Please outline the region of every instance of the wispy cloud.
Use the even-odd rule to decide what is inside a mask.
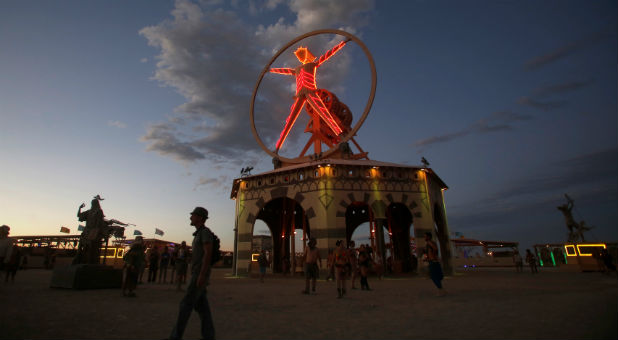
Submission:
[[[213,190],[221,189],[229,187],[232,180],[229,176],[222,175],[215,178],[200,177],[193,190],[195,191],[201,187],[207,187]]]
[[[577,41],[568,43],[552,51],[534,58],[525,63],[524,68],[527,71],[535,70],[568,56],[577,51],[586,48],[586,47],[603,40],[612,36],[606,28],[604,30],[591,34]]]
[[[517,101],[518,104],[531,107],[545,111],[549,111],[560,108],[566,105],[566,101],[543,101],[526,96],[520,97]]]
[[[592,83],[592,81],[573,81],[569,82],[565,82],[539,87],[533,90],[531,96],[522,96],[516,102],[521,105],[530,107],[548,112],[566,106],[568,101],[555,99],[547,99],[554,96],[582,89]]]
[[[467,226],[499,224],[514,218],[528,217],[551,209],[551,211],[564,200],[563,194],[568,193],[580,203],[590,205],[618,201],[618,179],[616,175],[618,171],[618,147],[593,153],[584,154],[568,159],[551,163],[547,169],[541,172],[530,171],[522,172],[528,175],[517,179],[510,185],[499,190],[489,196],[477,201],[468,201],[458,206],[451,206],[449,210],[449,220],[461,227]]]
[[[583,88],[587,86],[593,82],[591,81],[574,81],[570,82],[567,82],[550,85],[537,88],[531,92],[533,96],[542,97],[573,91]]]
[[[461,130],[445,134],[422,139],[413,144],[414,147],[424,148],[434,144],[444,143],[473,134],[480,134],[501,131],[513,130],[513,123],[520,121],[525,121],[533,118],[529,116],[509,111],[499,111],[493,113],[487,117],[483,118]],[[422,148],[419,152],[422,152]]]
[[[147,150],[185,162],[214,158],[230,160],[242,158],[249,152],[261,152],[250,132],[248,108],[255,83],[262,67],[280,46],[299,34],[315,29],[326,27],[359,27],[364,14],[373,7],[373,1],[325,1],[313,2],[294,0],[284,4],[279,1],[269,1],[263,4],[261,10],[285,6],[297,17],[295,22],[288,24],[283,18],[269,26],[251,27],[234,12],[216,8],[216,3],[195,3],[185,0],[178,0],[172,12],[172,19],[142,29],[139,33],[148,40],[148,44],[159,49],[154,78],[164,85],[172,87],[186,99],[166,122],[158,122],[150,125],[141,140],[147,144]],[[286,105],[274,109],[268,106],[270,100],[289,101],[289,83],[264,80],[255,109],[266,113],[258,122],[261,136],[278,136],[281,121],[285,117]],[[345,72],[347,67],[337,67],[335,72]],[[346,58],[340,57],[337,63],[344,63]],[[328,82],[327,76],[319,81]]]
[[[108,126],[119,128],[123,129],[127,127],[128,126],[124,123],[119,121],[108,121]]]

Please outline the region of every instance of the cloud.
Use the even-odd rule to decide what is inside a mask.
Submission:
[[[582,205],[591,206],[599,205],[605,202],[613,202],[618,201],[618,180],[616,176],[618,172],[618,147],[606,150],[584,154],[571,158],[551,163],[547,169],[542,171],[530,171],[522,172],[528,175],[515,180],[512,184],[480,200],[467,202],[449,208],[449,220],[460,226],[465,226],[501,224],[522,216],[530,220],[530,216],[536,214],[543,214],[548,211],[554,212],[555,207],[564,201],[563,194],[567,193]]]
[[[442,135],[434,136],[417,141],[412,145],[415,147],[427,147],[434,144],[445,143],[472,134],[480,134],[499,131],[507,131],[513,129],[512,123],[520,121],[524,121],[532,119],[530,116],[508,111],[497,111],[487,117],[480,120],[461,130]]]
[[[589,81],[571,81],[573,82],[568,82],[551,85],[546,86],[542,87],[536,89],[532,92],[534,96],[541,97],[550,96],[555,94],[559,94],[576,90],[583,88],[587,86],[593,82]]]
[[[146,63],[150,60],[149,59],[144,57],[145,58],[141,58],[140,61],[142,63]]]
[[[545,111],[549,111],[563,107],[566,103],[566,101],[539,101],[541,100],[530,98],[532,97],[522,96],[517,101],[518,104],[531,107]]]
[[[141,140],[147,144],[147,150],[185,162],[207,159],[232,160],[242,158],[248,153],[263,153],[250,132],[249,106],[253,89],[261,70],[277,48],[297,35],[319,27],[359,27],[360,17],[373,6],[373,1],[290,1],[287,5],[296,18],[295,22],[287,24],[283,18],[268,26],[252,27],[235,12],[211,7],[217,3],[202,5],[185,0],[178,0],[172,12],[172,18],[140,30],[140,34],[146,38],[149,45],[159,49],[154,77],[161,85],[172,87],[185,98],[185,102],[179,106],[166,122],[157,122],[150,125]],[[274,82],[271,78],[263,81],[256,103],[256,110],[265,113],[257,119],[260,136],[278,136],[281,122],[287,114],[288,104],[274,108],[269,104],[275,101],[290,102],[289,82]],[[281,6],[278,1],[270,1],[265,4],[270,8]],[[345,58],[338,58],[338,65],[346,62]],[[268,143],[275,137],[264,137]],[[341,66],[338,71],[343,72],[347,69]]]
[[[229,176],[222,175],[216,178],[200,177],[193,190],[194,191],[203,186],[207,187],[210,189],[220,189],[227,188],[232,180]]]
[[[123,129],[127,127],[128,126],[124,123],[119,121],[108,121],[108,126],[119,128]]]
[[[535,70],[568,56],[577,51],[585,48],[588,46],[603,40],[612,36],[607,29],[603,30],[589,35],[580,40],[569,43],[543,55],[534,58],[525,63],[524,68],[527,71]]]

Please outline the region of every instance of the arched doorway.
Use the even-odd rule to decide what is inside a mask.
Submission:
[[[280,197],[272,200],[265,204],[258,214],[255,220],[262,220],[267,225],[272,237],[272,254],[271,258],[272,268],[274,273],[283,273],[294,272],[297,262],[297,258],[296,253],[303,251],[305,249],[296,249],[296,238],[301,237],[304,245],[304,241],[310,237],[310,230],[307,217],[301,205],[295,200],[285,197]]]
[[[386,212],[387,220],[386,226],[391,240],[391,251],[393,255],[392,262],[393,273],[405,273],[410,272],[416,269],[415,263],[413,264],[410,244],[411,238],[412,215],[409,210],[408,207],[400,203],[391,203],[387,208]]]

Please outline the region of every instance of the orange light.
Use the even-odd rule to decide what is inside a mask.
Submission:
[[[294,53],[299,61],[304,64],[311,62],[316,58],[309,50],[308,48],[301,46],[302,47],[298,47]]]
[[[253,262],[257,262],[257,260],[260,254],[258,253],[253,253],[252,256],[251,261]]]

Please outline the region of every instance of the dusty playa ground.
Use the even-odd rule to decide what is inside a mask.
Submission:
[[[517,273],[510,269],[479,269],[459,273],[445,279],[444,284],[449,294],[444,297],[435,297],[432,282],[425,277],[387,278],[380,280],[369,278],[373,291],[350,290],[344,299],[336,299],[335,282],[318,281],[317,295],[303,295],[304,281],[301,277],[268,276],[263,284],[252,278],[233,278],[229,269],[215,269],[208,294],[218,339],[420,339],[436,338],[505,339],[541,338],[570,339],[616,339],[618,335],[618,278],[600,273],[562,272],[542,268],[539,274]],[[162,339],[169,335],[178,312],[178,303],[183,295],[168,284],[143,284],[138,286],[137,298],[122,298],[120,290],[89,290],[79,291],[49,288],[51,271],[34,269],[18,272],[15,284],[0,283],[0,337],[40,339],[56,338],[104,339]],[[200,339],[198,316],[193,313],[184,338]]]

